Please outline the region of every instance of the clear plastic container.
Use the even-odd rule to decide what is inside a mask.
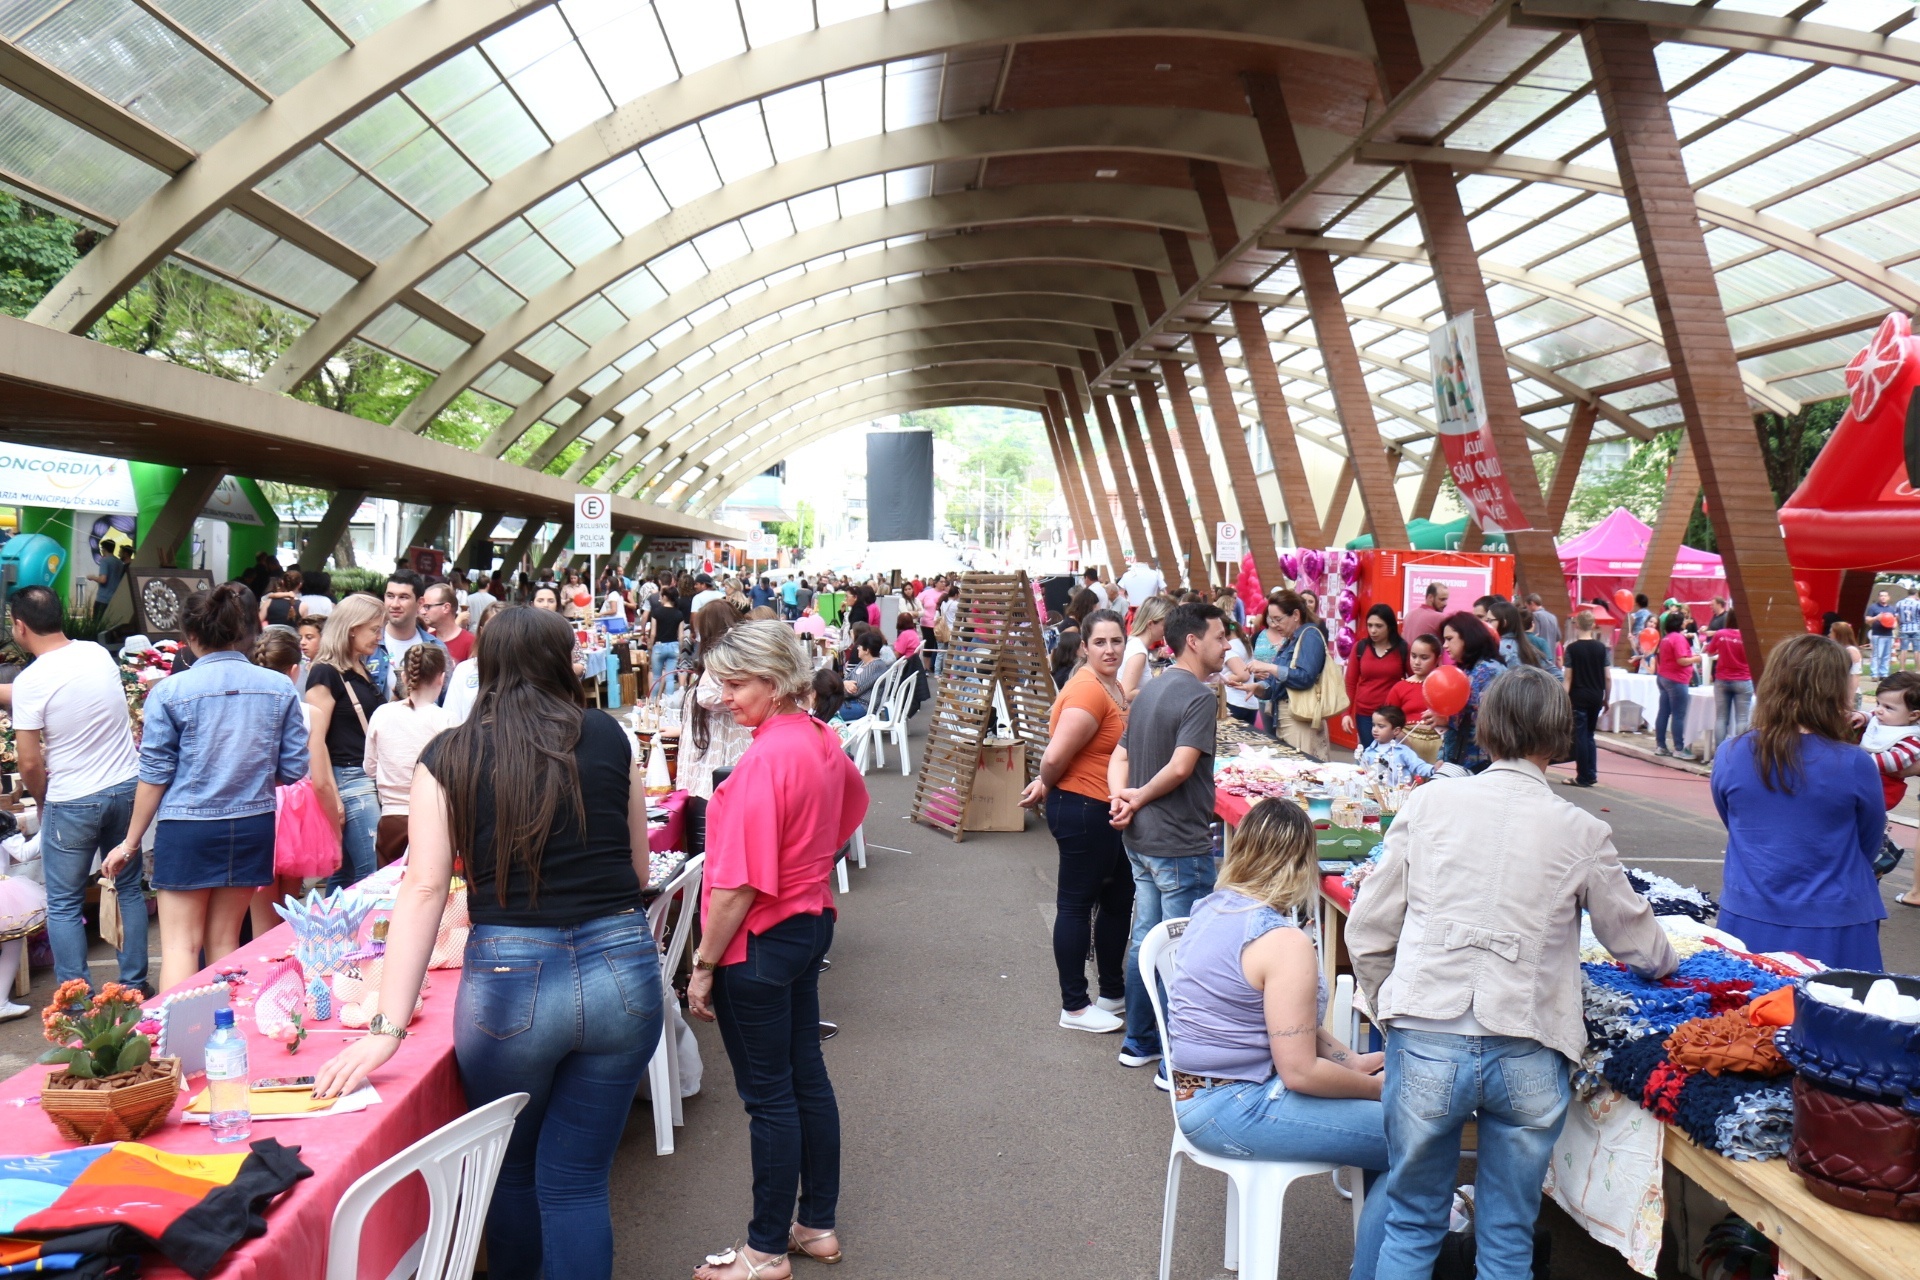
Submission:
[[[209,1092],[209,1127],[216,1142],[226,1143],[245,1141],[250,1135],[249,1073],[248,1050],[244,1036],[235,1029],[233,1010],[222,1009],[215,1012],[215,1027],[205,1049],[205,1066]]]

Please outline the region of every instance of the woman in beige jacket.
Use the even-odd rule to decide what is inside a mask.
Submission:
[[[1596,937],[1631,969],[1654,978],[1672,973],[1677,960],[1649,906],[1626,880],[1608,825],[1555,795],[1544,768],[1571,740],[1572,708],[1560,683],[1541,669],[1526,666],[1497,677],[1483,697],[1477,739],[1495,764],[1476,777],[1433,783],[1416,791],[1391,828],[1380,868],[1363,886],[1345,935],[1357,980],[1388,1034],[1383,1099],[1391,1168],[1374,1191],[1389,1200],[1377,1272],[1382,1276],[1429,1276],[1447,1224],[1463,1123],[1479,1115],[1475,1213],[1479,1280],[1524,1280],[1532,1270],[1532,1237],[1546,1165],[1566,1115],[1570,1066],[1586,1049],[1579,962],[1581,910],[1589,911]]]

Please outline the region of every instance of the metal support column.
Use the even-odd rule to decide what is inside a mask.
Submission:
[[[475,567],[475,560],[490,548],[493,533],[504,512],[497,509],[478,513],[477,523],[453,562],[453,568],[458,572],[467,572]],[[481,567],[490,572],[490,564]]]

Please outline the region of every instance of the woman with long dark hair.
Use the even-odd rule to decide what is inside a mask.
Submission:
[[[275,882],[276,786],[292,784],[308,774],[308,733],[290,679],[252,664],[250,656],[258,631],[258,606],[252,592],[236,581],[188,597],[183,626],[195,659],[193,666],[154,685],[145,705],[138,786],[125,839],[108,854],[102,874],[113,880],[137,856],[148,827],[156,821],[152,881],[158,892],[162,950],[160,990],[176,987],[201,968],[201,951],[211,963],[234,951],[255,890]]]
[[[1501,660],[1494,635],[1481,620],[1470,611],[1460,611],[1448,616],[1442,624],[1442,636],[1445,649],[1455,667],[1467,674],[1469,681],[1469,700],[1464,708],[1450,717],[1438,717],[1429,709],[1428,723],[1445,729],[1441,751],[1442,760],[1478,772],[1487,766],[1489,758],[1477,741],[1477,718],[1481,699],[1492,682],[1507,669]]]
[[[736,721],[754,731],[753,744],[712,797],[699,941],[687,994],[690,1015],[718,1024],[750,1122],[754,1210],[744,1245],[710,1256],[695,1280],[738,1280],[788,1274],[788,1251],[831,1263],[843,1256],[835,1229],[840,1172],[840,1122],[834,1092],[820,1048],[818,974],[832,942],[836,914],[829,882],[837,852],[858,828],[867,810],[866,786],[835,733],[802,709],[812,684],[811,662],[786,623],[751,621],[729,630],[703,657]]]
[[[614,1263],[608,1179],[633,1098],[662,1032],[662,990],[657,951],[639,902],[648,860],[645,788],[634,753],[615,720],[585,709],[570,666],[571,630],[559,616],[544,610],[507,608],[478,637],[479,694],[471,717],[430,743],[413,778],[408,859],[388,935],[379,1010],[366,1035],[321,1068],[314,1091],[323,1098],[352,1092],[397,1054],[427,969],[457,854],[464,862],[471,927],[455,1013],[455,1056],[470,1108],[521,1091],[530,1096],[516,1123],[487,1217],[488,1267],[496,1278],[609,1277]]]
[[[733,767],[751,744],[753,735],[736,721],[725,706],[719,681],[706,671],[706,653],[742,619],[730,603],[723,600],[707,603],[693,618],[691,627],[696,643],[689,681],[682,694],[678,786],[689,794],[684,815],[689,856],[705,852],[705,809],[714,789],[714,772]]]
[[[1880,923],[1887,915],[1872,869],[1884,837],[1885,805],[1873,756],[1852,744],[1849,686],[1851,660],[1844,647],[1825,637],[1801,634],[1781,643],[1768,657],[1753,704],[1750,730],[1728,740],[1714,755],[1711,793],[1728,835],[1719,926],[1741,938],[1752,951],[1793,950],[1831,967],[1881,971]]]
[[[1542,668],[1554,675],[1558,674],[1557,665],[1542,656],[1542,646],[1535,644],[1530,637],[1526,621],[1518,607],[1507,601],[1497,601],[1485,607],[1487,614],[1496,631],[1499,659],[1508,670],[1524,666]]]
[[[1401,636],[1395,611],[1383,602],[1370,607],[1365,620],[1366,637],[1346,664],[1345,681],[1351,708],[1342,718],[1347,731],[1355,735],[1362,750],[1372,743],[1372,714],[1381,706],[1386,704],[1393,689],[1410,672],[1408,644]]]

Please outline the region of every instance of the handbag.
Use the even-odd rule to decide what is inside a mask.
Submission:
[[[952,639],[952,629],[943,611],[936,614],[936,619],[933,630],[936,642],[942,645],[950,643]]]
[[[1313,685],[1305,689],[1291,691],[1286,700],[1287,710],[1293,717],[1316,727],[1347,709],[1350,704],[1340,667],[1332,660],[1330,652],[1326,652],[1320,674]],[[1319,636],[1317,628],[1308,627],[1303,629]],[[1324,651],[1328,643],[1323,635],[1320,640]],[[1300,643],[1306,644],[1303,634]]]
[[[276,790],[275,876],[307,878],[330,876],[341,865],[341,836],[322,809],[309,776]]]

